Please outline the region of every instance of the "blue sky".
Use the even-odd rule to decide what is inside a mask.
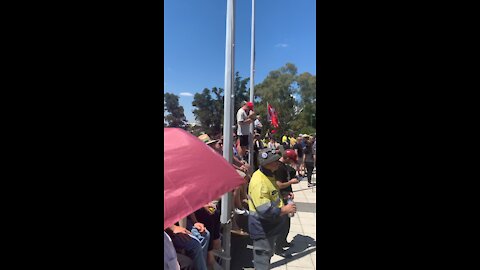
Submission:
[[[192,123],[194,119],[192,111],[193,94],[200,92],[205,88],[219,87],[224,88],[225,63],[226,15],[226,0],[164,0],[164,92],[173,93],[180,96],[180,104],[184,107],[187,120]],[[271,71],[279,68],[288,62],[294,63],[297,67],[299,73],[306,72],[316,74],[316,5],[315,0],[256,0],[255,19],[255,43],[256,48],[255,73],[255,84],[260,83]],[[250,76],[251,10],[251,0],[236,0],[235,21],[235,69],[244,78]]]

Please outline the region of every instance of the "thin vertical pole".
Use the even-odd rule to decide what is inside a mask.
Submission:
[[[254,85],[255,51],[255,0],[252,0],[252,5],[251,28],[251,55],[250,78],[250,101],[254,103]],[[250,172],[252,173],[254,169],[253,158],[254,153],[253,152],[253,135],[254,125],[253,121],[250,125],[249,144],[249,158]]]
[[[223,152],[223,157],[231,164],[233,159],[232,138],[233,116],[233,100],[232,96],[234,92],[233,90],[234,68],[234,57],[235,25],[235,0],[227,0],[226,33],[225,69],[225,77],[224,112],[224,118],[223,133],[224,137]],[[224,261],[223,268],[226,270],[230,270],[230,263],[231,259],[230,255],[231,239],[231,222],[230,218],[232,209],[232,193],[228,192],[222,196],[221,211],[221,222],[223,225],[223,230],[222,245],[224,252],[222,258]]]

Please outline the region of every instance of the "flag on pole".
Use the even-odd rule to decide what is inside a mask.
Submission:
[[[275,109],[267,102],[267,115],[268,119],[275,128],[278,128],[279,126],[278,115]]]

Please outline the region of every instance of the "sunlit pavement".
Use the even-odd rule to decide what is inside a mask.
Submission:
[[[294,200],[297,205],[297,213],[291,219],[291,227],[287,240],[292,242],[294,245],[285,251],[285,257],[274,255],[272,259],[272,269],[289,269],[294,270],[299,269],[316,269],[316,201],[317,187],[309,188],[306,179],[298,184],[292,186],[295,196]],[[231,270],[249,269],[253,269],[253,265],[251,262],[253,255],[252,250],[246,246],[253,244],[248,237],[238,237],[232,234],[232,261]],[[315,173],[312,178],[312,182],[317,182]]]

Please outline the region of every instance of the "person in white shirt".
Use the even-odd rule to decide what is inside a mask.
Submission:
[[[278,151],[279,149],[280,144],[277,142],[276,141],[273,137],[274,136],[270,137],[270,140],[267,146],[269,149]]]
[[[254,106],[253,107],[253,102],[246,102],[244,101],[241,108],[237,112],[236,118],[238,126],[237,131],[238,138],[239,142],[237,145],[237,149],[239,157],[242,160],[244,157],[247,149],[249,145],[250,124],[254,121],[255,113],[253,110]]]
[[[260,115],[257,115],[256,120],[254,122],[254,128],[257,133],[261,134],[262,128],[263,126],[261,122],[260,121]]]

